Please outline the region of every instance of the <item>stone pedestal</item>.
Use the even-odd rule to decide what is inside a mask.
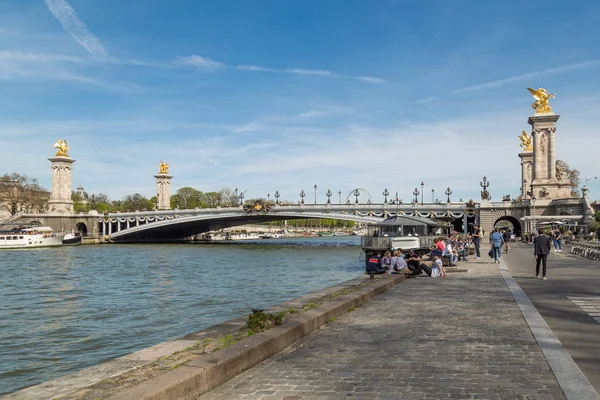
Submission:
[[[569,181],[564,179],[557,179],[556,172],[556,164],[555,141],[556,123],[560,116],[553,113],[547,113],[545,114],[536,114],[528,119],[528,123],[532,126],[533,146],[533,178],[531,184],[533,190],[533,194],[539,199],[544,199],[569,198],[571,189]]]
[[[77,161],[67,156],[56,156],[48,159],[52,164],[52,188],[50,198],[48,204],[48,211],[51,213],[74,213],[73,205],[74,203],[71,198],[72,194],[72,164]]]
[[[529,189],[529,185],[533,183],[533,163],[534,157],[532,151],[519,153],[519,157],[521,158],[522,176],[521,198],[525,200],[530,197],[528,193]]]
[[[170,186],[171,180],[173,176],[166,174],[162,174],[158,173],[160,174],[153,176],[156,178],[157,190],[157,200],[158,198],[157,209],[160,210],[170,210]]]

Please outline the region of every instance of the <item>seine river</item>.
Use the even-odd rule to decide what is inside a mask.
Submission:
[[[325,237],[269,240],[222,244],[102,245],[19,251],[1,251],[0,263],[0,395],[65,375],[76,371],[170,339],[175,339],[231,318],[250,313],[249,308],[265,308],[319,289],[351,279],[363,273],[365,261],[360,261],[359,238],[355,236],[341,237]]]

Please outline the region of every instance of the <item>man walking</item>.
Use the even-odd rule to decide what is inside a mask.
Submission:
[[[473,227],[474,229],[472,236],[472,241],[475,247],[476,253],[476,259],[480,259],[481,258],[480,251],[480,246],[481,232],[478,226],[474,225]]]
[[[550,240],[547,236],[543,234],[543,230],[539,229],[538,234],[534,239],[534,254],[536,258],[536,274],[537,278],[541,278],[546,281],[547,262],[547,258],[551,248]],[[542,263],[543,267],[542,271],[542,275],[540,277],[540,262]]]
[[[503,238],[505,245],[505,250],[507,254],[510,249],[510,244],[511,232],[507,229],[502,232]]]
[[[492,244],[492,248],[494,255],[495,263],[500,263],[501,255],[502,244],[504,243],[502,234],[499,231],[497,227],[492,234],[490,240]]]

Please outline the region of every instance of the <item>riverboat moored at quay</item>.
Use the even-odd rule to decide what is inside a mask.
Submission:
[[[45,226],[30,225],[6,225],[0,226],[0,249],[24,249],[46,247],[62,246],[64,235],[55,233],[51,227]]]

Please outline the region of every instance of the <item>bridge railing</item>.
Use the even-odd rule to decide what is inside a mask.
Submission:
[[[590,241],[588,242],[571,242],[571,248],[570,253],[578,255],[589,259],[596,260],[600,260],[600,241]]]

